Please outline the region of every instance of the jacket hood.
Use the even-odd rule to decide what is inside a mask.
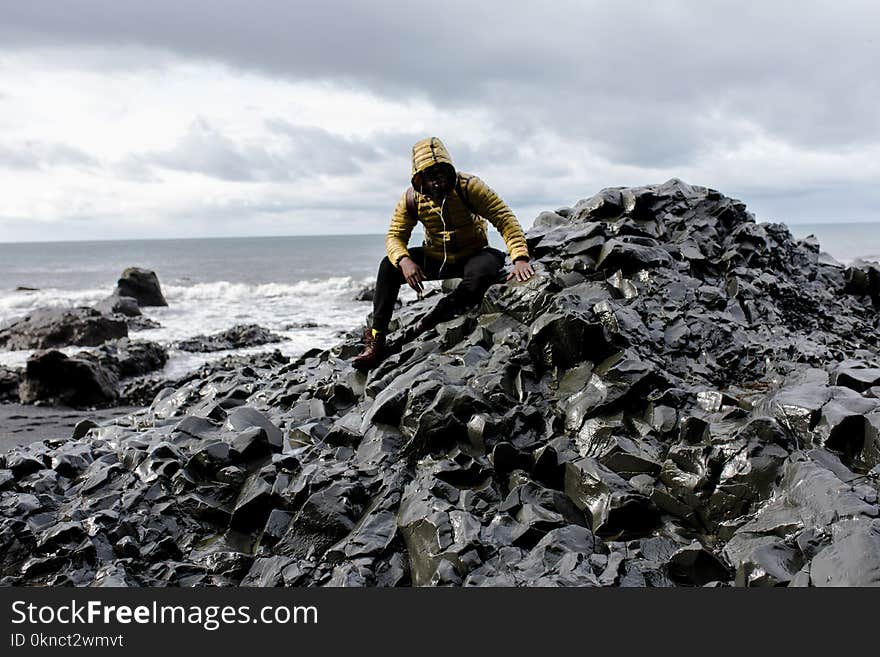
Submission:
[[[440,139],[436,137],[430,137],[419,141],[412,147],[412,168],[411,181],[414,187],[418,187],[416,179],[417,175],[426,169],[436,164],[445,164],[455,171],[450,154]]]

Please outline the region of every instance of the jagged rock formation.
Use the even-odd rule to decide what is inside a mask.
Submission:
[[[256,324],[240,324],[219,333],[209,336],[201,335],[178,342],[175,346],[182,351],[193,352],[212,352],[237,349],[281,342],[284,338]]]
[[[91,352],[84,352],[82,356],[96,361],[103,367],[111,371],[120,379],[142,376],[160,369],[166,365],[168,359],[167,350],[162,346],[156,343],[138,340],[134,341],[124,338],[103,345]]]
[[[124,320],[106,316],[96,309],[87,307],[74,308],[40,308],[23,317],[11,321],[0,328],[0,348],[11,349],[49,349],[71,345],[82,346],[96,346],[113,339],[127,337],[128,329]]]
[[[269,356],[242,367],[231,360],[157,396],[148,410],[120,424],[90,429],[82,439],[12,451],[0,463],[0,557],[4,584],[485,585],[880,585],[880,510],[878,504],[880,385],[878,314],[868,291],[840,266],[820,256],[815,241],[795,242],[783,225],[756,223],[743,204],[712,190],[672,180],[662,185],[605,190],[573,207],[541,214],[527,236],[539,275],[527,284],[494,286],[479,309],[446,323],[400,350],[366,378],[348,365],[357,340],[284,364]],[[407,325],[431,307],[437,294],[400,309],[397,322]]]
[[[36,403],[77,407],[105,407],[117,404],[120,400],[119,384],[121,380],[138,377],[162,368],[167,363],[167,352],[165,348],[155,343],[143,341],[130,341],[125,338],[103,344],[95,351],[82,351],[73,356],[68,356],[58,350],[38,351],[28,359],[18,390],[20,401],[27,404]]]
[[[120,396],[120,380],[129,380],[161,369],[167,363],[167,351],[160,344],[144,341],[130,341],[127,337],[118,340],[107,342],[93,351],[84,350],[70,357],[57,350],[37,351],[29,358],[22,374],[14,373],[18,382],[16,400],[26,404],[60,405],[78,408],[93,407],[109,407],[128,400],[127,393]],[[0,385],[0,400],[3,399],[3,387]],[[0,383],[4,380],[0,371]]]

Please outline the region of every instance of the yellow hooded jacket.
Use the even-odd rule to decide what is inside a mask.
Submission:
[[[425,253],[430,257],[452,263],[465,258],[488,246],[486,218],[490,221],[502,235],[512,260],[529,257],[525,236],[513,212],[493,190],[475,175],[457,172],[457,184],[442,204],[419,192],[418,174],[434,164],[444,163],[452,167],[452,160],[446,148],[437,137],[417,141],[412,150],[412,178],[418,220],[425,228]],[[410,255],[406,247],[417,221],[408,213],[405,192],[396,205],[386,240],[386,249],[389,260],[397,267],[402,257]],[[468,201],[467,205],[459,195],[459,191]]]

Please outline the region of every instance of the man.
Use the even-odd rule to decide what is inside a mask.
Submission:
[[[501,232],[513,263],[513,270],[506,279],[524,281],[534,276],[523,231],[509,207],[477,176],[456,171],[448,151],[438,138],[432,137],[417,142],[412,150],[412,187],[403,194],[397,203],[386,239],[387,255],[380,264],[374,298],[373,325],[364,332],[365,349],[353,361],[354,367],[365,371],[375,367],[387,356],[386,337],[393,310],[401,285],[405,282],[421,294],[423,281],[461,277],[461,283],[453,292],[440,299],[435,308],[410,329],[406,339],[411,339],[479,303],[489,286],[497,280],[504,263],[504,253],[488,246],[486,219]],[[424,224],[425,238],[423,246],[408,248],[408,240],[417,222]]]

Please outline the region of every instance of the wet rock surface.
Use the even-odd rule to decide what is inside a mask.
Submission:
[[[44,307],[36,309],[26,316],[15,318],[0,326],[0,348],[14,350],[37,349],[51,349],[69,346],[97,346],[109,341],[127,337],[129,332],[160,327],[159,323],[142,315],[140,306],[167,306],[155,272],[138,268],[127,268],[123,273],[115,290],[105,299],[90,307],[85,306],[70,308]]]
[[[168,306],[162,292],[158,277],[154,271],[136,267],[129,267],[123,271],[111,298],[121,299],[132,298],[138,307],[157,306]]]
[[[86,307],[76,308],[40,308],[23,317],[11,321],[0,329],[0,347],[7,349],[49,349],[71,345],[82,346],[97,346],[109,340],[125,337],[129,334],[125,320],[104,315],[97,309]]]
[[[209,336],[200,335],[177,343],[176,347],[182,351],[195,352],[211,352],[237,349],[281,342],[284,338],[256,324],[237,325],[225,331]]]
[[[16,398],[8,401],[21,401],[21,403],[66,406],[77,408],[92,407],[106,407],[121,403],[130,404],[135,396],[130,391],[120,396],[120,382],[147,374],[163,367],[167,361],[167,351],[158,344],[142,341],[132,341],[125,338],[106,343],[96,350],[84,350],[71,357],[57,350],[37,351],[28,360],[18,386]]]
[[[791,586],[878,585],[880,578],[878,315],[872,298],[809,240],[794,241],[783,225],[756,223],[740,201],[673,179],[661,185],[607,189],[575,206],[541,214],[527,235],[538,276],[527,283],[493,286],[480,307],[405,344],[367,377],[351,368],[358,331],[330,350],[311,350],[293,362],[271,355],[225,361],[158,391],[148,409],[109,426],[81,427],[81,438],[34,444],[0,456],[0,571],[2,584],[97,584],[110,573],[119,585],[379,586]],[[401,308],[393,326],[405,328],[435,305],[437,292]]]
[[[81,356],[69,356],[57,350],[37,351],[28,361],[19,388],[19,395],[21,402],[27,404],[40,402],[52,405],[79,407],[102,407],[113,405],[118,399],[118,375],[91,359]]]
[[[0,366],[0,403],[19,402],[18,389],[20,382],[21,374],[21,370]]]
[[[121,296],[116,292],[94,306],[98,310],[104,314],[109,315],[118,314],[130,318],[141,317],[142,315],[139,304],[135,298],[128,296]]]
[[[114,372],[120,379],[139,376],[161,369],[167,362],[168,357],[166,349],[160,345],[152,342],[136,340],[130,340],[126,338],[105,344],[93,351],[88,353],[89,357],[95,360],[104,367]]]
[[[352,297],[354,301],[373,301],[375,293],[375,285],[368,285],[364,286]]]

